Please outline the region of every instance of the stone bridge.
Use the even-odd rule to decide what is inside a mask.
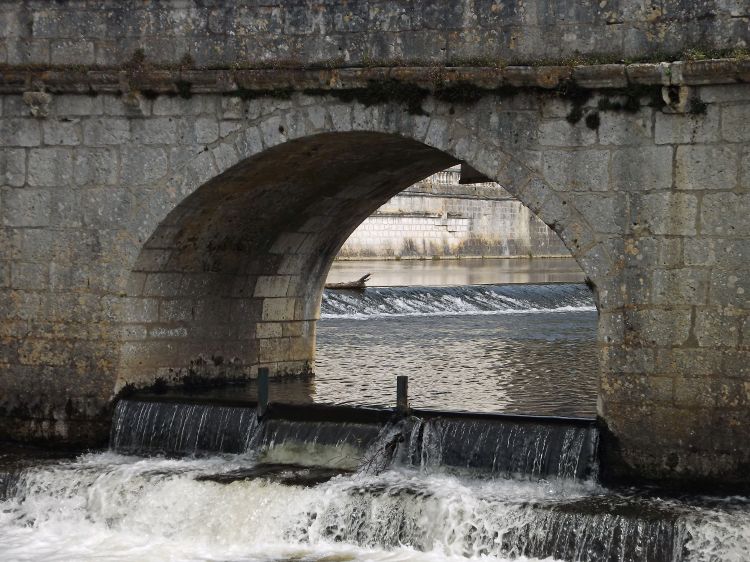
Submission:
[[[750,484],[750,159],[749,10],[745,1],[602,1],[487,0],[303,2],[191,0],[1,0],[0,11],[0,436],[29,441],[96,444],[106,438],[112,401],[123,388],[198,378],[243,379],[267,365],[278,376],[310,370],[323,280],[337,250],[356,226],[396,192],[437,171],[462,161],[501,184],[556,231],[595,287],[601,356],[599,404],[605,477],[682,483]]]

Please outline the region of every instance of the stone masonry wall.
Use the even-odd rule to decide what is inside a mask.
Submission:
[[[117,66],[129,60],[135,51],[142,49],[148,59],[160,63],[178,63],[188,55],[198,66],[267,65],[273,67],[304,64],[371,65],[373,61],[401,61],[413,64],[455,64],[461,61],[533,63],[594,55],[614,60],[653,59],[655,54],[676,54],[691,47],[703,51],[747,46],[750,36],[747,4],[741,1],[710,0],[643,2],[620,0],[597,2],[530,0],[454,0],[393,2],[385,0],[351,0],[346,2],[254,1],[203,0],[144,2],[137,0],[5,0],[0,3],[0,64],[87,65]]]
[[[458,184],[459,171],[449,170],[430,177],[404,191],[391,199],[358,227],[341,248],[338,257],[348,259],[374,258],[491,257],[569,256],[569,253],[555,233],[498,185],[490,183],[466,186]]]
[[[399,103],[369,108],[325,96],[246,100],[212,95],[172,96],[51,95],[45,112],[37,111],[34,99],[15,94],[2,96],[0,188],[2,299],[2,434],[84,441],[92,436],[92,423],[106,427],[106,408],[115,388],[129,381],[148,381],[162,373],[251,374],[258,364],[300,369],[312,355],[321,281],[339,246],[356,226],[398,190],[460,158],[502,184],[556,230],[597,289],[602,360],[600,412],[610,431],[607,466],[620,473],[663,479],[713,479],[741,482],[747,461],[749,318],[747,295],[750,155],[745,124],[750,114],[749,85],[690,87],[700,110],[692,113],[641,98],[638,112],[600,109],[618,98],[603,91],[586,100],[580,111],[600,118],[570,123],[571,103],[553,94],[520,94],[500,102],[492,97],[467,106],[425,101],[426,116],[408,114]],[[302,191],[301,178],[333,178]],[[416,139],[416,144],[384,133],[396,132]]]

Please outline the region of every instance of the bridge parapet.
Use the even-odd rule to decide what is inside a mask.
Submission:
[[[229,2],[196,0],[161,2],[106,0],[19,0],[0,3],[0,62],[15,64],[51,64],[115,66],[126,62],[134,52],[141,50],[149,60],[176,65],[188,59],[202,66],[230,66],[237,63],[367,65],[379,61],[452,65],[460,61],[485,61],[538,64],[544,61],[591,57],[611,60],[649,60],[677,55],[690,48],[705,53],[747,47],[750,36],[747,24],[750,13],[743,2],[666,0],[656,3],[615,0],[594,3],[571,0],[556,1],[442,0],[435,2],[393,2],[371,0],[292,2],[273,0],[262,2]]]

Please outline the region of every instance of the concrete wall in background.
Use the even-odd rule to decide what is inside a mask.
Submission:
[[[338,259],[399,258],[518,257],[560,256],[569,257],[570,253],[556,234],[521,203],[496,183],[462,185],[458,183],[460,174],[457,168],[440,172],[410,187],[391,199],[358,227],[341,249]]]

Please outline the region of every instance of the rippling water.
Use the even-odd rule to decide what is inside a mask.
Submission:
[[[318,331],[314,401],[389,406],[395,402],[395,375],[408,375],[413,406],[470,411],[573,415],[594,415],[598,385],[595,336],[597,315],[590,292],[584,285],[570,284],[454,287],[372,288],[361,294],[350,292],[329,292],[325,295]]]

